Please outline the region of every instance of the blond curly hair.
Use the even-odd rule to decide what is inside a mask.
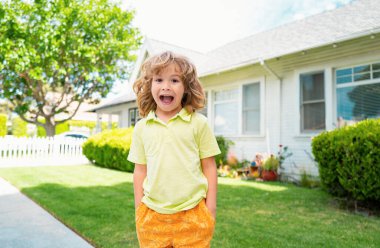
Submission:
[[[165,51],[165,52],[155,55],[149,58],[142,64],[139,78],[134,82],[133,89],[137,96],[137,103],[140,115],[145,118],[151,110],[155,111],[157,107],[151,92],[152,80],[153,76],[158,74],[169,65],[174,64],[180,69],[182,82],[184,83],[184,94],[181,103],[182,107],[187,109],[186,110],[190,113],[203,108],[205,104],[205,97],[203,89],[197,75],[196,69],[193,63],[191,63],[189,59],[181,55],[176,54],[170,51]]]

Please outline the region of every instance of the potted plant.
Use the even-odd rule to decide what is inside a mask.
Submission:
[[[277,180],[277,171],[279,167],[280,163],[279,159],[272,154],[272,155],[265,160],[262,166],[262,176],[263,180],[268,181],[273,181]]]

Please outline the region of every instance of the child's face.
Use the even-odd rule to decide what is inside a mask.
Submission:
[[[173,63],[165,68],[157,75],[153,75],[152,83],[151,92],[155,101],[157,105],[156,114],[171,117],[178,113],[182,108],[181,103],[184,93],[184,84],[181,78],[181,73],[178,67]]]

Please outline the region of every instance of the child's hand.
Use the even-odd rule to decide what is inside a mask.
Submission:
[[[207,204],[207,203],[206,201],[206,206],[212,215],[215,220],[216,218],[216,206],[208,206],[211,204]]]

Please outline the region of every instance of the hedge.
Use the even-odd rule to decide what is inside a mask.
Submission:
[[[12,119],[12,135],[16,136],[17,137],[22,137],[27,136],[27,123],[20,118],[21,117],[16,117]]]
[[[215,160],[217,165],[223,165],[227,164],[227,156],[230,146],[234,145],[234,143],[230,140],[229,140],[222,136],[216,136],[216,139],[221,152],[220,154],[215,156]]]
[[[312,150],[319,167],[319,173],[323,187],[335,196],[345,197],[361,201],[380,201],[380,119],[376,120],[371,119],[360,122],[353,126],[349,126],[327,132],[324,132],[312,139]]]
[[[134,164],[127,160],[131,143],[133,128],[118,128],[120,129],[107,130],[92,136],[83,144],[83,153],[92,163],[101,167],[110,168],[119,170],[124,171],[133,172],[134,168]]]
[[[7,119],[7,115],[3,114],[0,114],[0,137],[2,137],[6,135],[7,133],[7,125],[6,127]]]

